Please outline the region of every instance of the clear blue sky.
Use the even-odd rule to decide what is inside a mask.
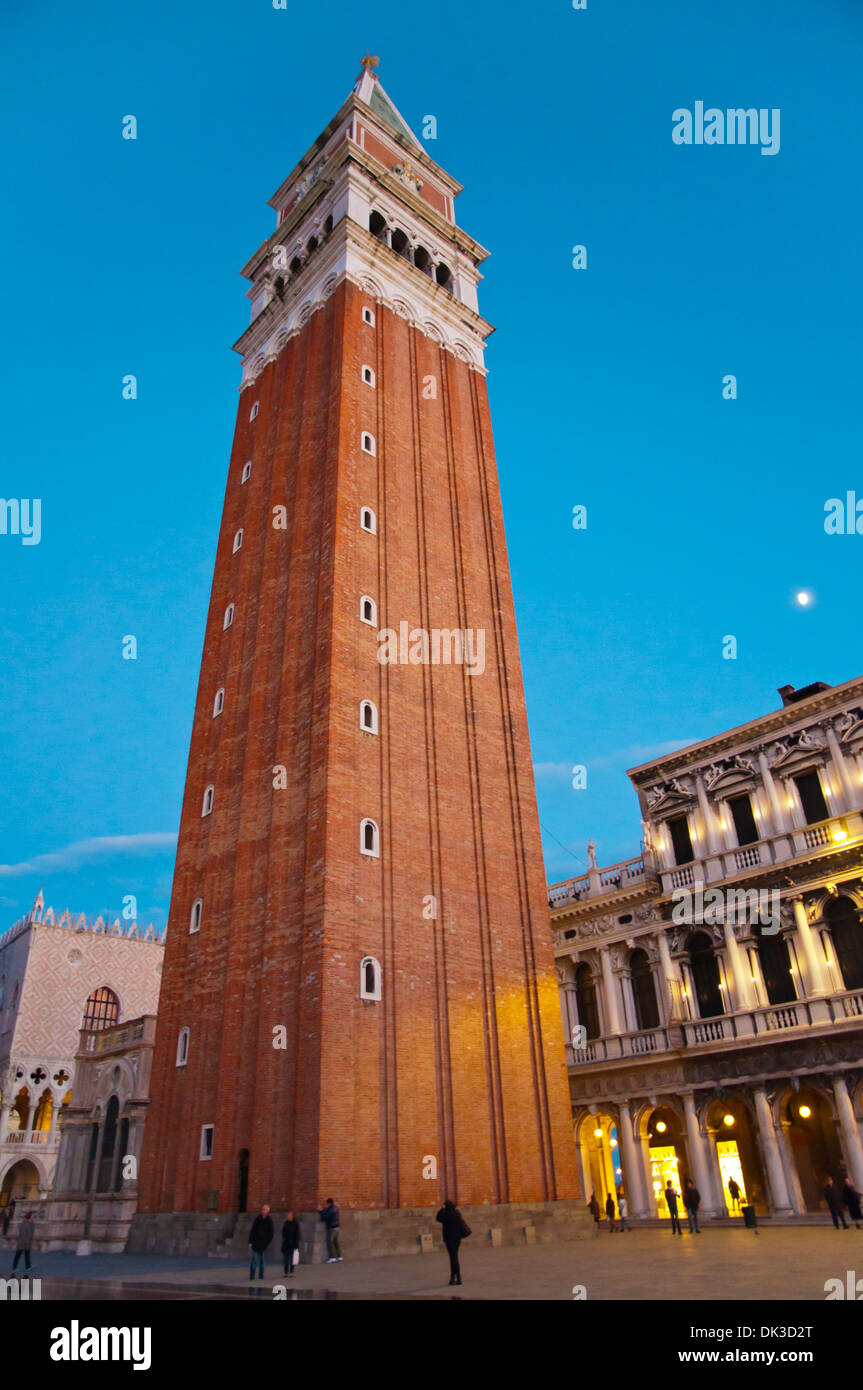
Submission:
[[[427,113],[439,120],[431,154],[465,184],[458,221],[490,249],[480,309],[498,327],[486,355],[549,878],[578,873],[592,834],[602,864],[639,852],[638,810],[625,767],[776,707],[778,685],[845,680],[863,671],[859,609],[863,537],[824,535],[824,501],[863,485],[860,444],[860,58],[863,16],[856,0],[727,0],[722,6],[589,0],[585,13],[563,0],[528,9],[508,2],[299,6],[276,12],[270,0],[5,3],[1,20],[0,101],[4,131],[2,496],[42,498],[42,543],[0,535],[0,750],[0,925],[25,912],[41,884],[54,906],[115,913],[132,893],[144,918],[165,921],[192,713],[239,376],[231,344],[248,323],[240,266],[275,226],[266,200],[348,95],[366,47],[380,55],[383,84],[416,130]],[[781,109],[781,152],[672,144],[672,111],[695,104]],[[588,790],[572,791],[568,769],[588,765]],[[136,373],[140,399],[121,400],[121,378]],[[588,531],[572,531],[574,504],[588,505]],[[120,659],[124,634],[137,635],[138,661]],[[135,114],[138,142],[121,140],[121,117]],[[722,401],[724,374],[738,376],[739,400]],[[588,245],[588,269],[571,269],[573,244]],[[805,613],[790,598],[803,585],[817,597]],[[738,638],[738,660],[721,660],[721,639]]]

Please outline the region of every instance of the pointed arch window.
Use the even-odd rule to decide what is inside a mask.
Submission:
[[[86,1002],[85,1010],[82,1023],[82,1029],[89,1031],[100,1031],[113,1026],[117,1023],[119,1014],[119,1001],[117,996],[109,987],[100,987],[91,993]]]
[[[360,704],[360,727],[365,731],[374,734],[378,734],[378,714],[376,705],[370,700],[363,700]]]
[[[360,826],[360,849],[362,854],[371,857],[379,857],[380,852],[379,845],[380,838],[377,824],[371,818],[364,818]]]
[[[376,958],[367,955],[360,963],[360,999],[380,1001],[381,997],[381,984],[382,974],[380,964]]]

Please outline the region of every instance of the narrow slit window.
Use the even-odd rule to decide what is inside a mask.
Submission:
[[[361,962],[360,969],[360,997],[363,999],[379,1001],[381,997],[381,967],[376,958],[366,956]]]
[[[200,1156],[201,1160],[208,1160],[212,1158],[213,1154],[214,1132],[214,1126],[210,1124],[202,1126],[201,1135]]]
[[[232,625],[234,618],[234,604],[232,603],[227,606],[224,614],[223,623],[223,630],[225,630]]]
[[[190,1030],[188,1027],[183,1027],[180,1031],[177,1044],[176,1066],[181,1067],[186,1065],[188,1057]]]
[[[243,541],[243,530],[241,527],[235,534],[233,542],[233,553],[236,553],[241,548]]]
[[[209,815],[213,809],[214,793],[214,786],[210,785],[205,788],[202,806],[202,817]]]
[[[379,857],[379,832],[377,824],[371,819],[366,818],[361,822],[360,833],[360,846],[362,854],[372,857]]]
[[[370,326],[375,326],[375,316],[373,311],[369,307],[364,307],[362,313],[363,323]]]
[[[259,412],[259,402],[256,401],[253,405],[250,412],[249,418],[250,422],[254,420],[257,416]]]
[[[360,605],[360,613],[361,621],[372,626],[376,626],[376,606],[374,600],[367,596],[363,596]]]
[[[224,688],[219,688],[216,693],[214,700],[213,711],[213,716],[214,718],[221,714],[224,707]]]
[[[374,734],[378,734],[378,715],[376,705],[370,700],[363,700],[360,705],[360,726],[365,731]]]
[[[189,930],[190,934],[197,933],[200,929],[202,914],[202,899],[200,898],[193,903],[190,915],[190,923]]]
[[[367,384],[373,388],[376,386],[376,379],[374,370],[369,365],[363,365],[362,370],[362,379],[365,384]]]
[[[360,514],[361,518],[361,528],[372,534],[376,534],[377,531],[375,514],[371,508],[363,507]]]
[[[252,469],[252,465],[250,461],[244,464],[241,478],[241,482],[244,483],[249,479]]]
[[[373,456],[376,454],[376,442],[374,436],[367,432],[362,432],[361,439],[361,446],[363,451]]]

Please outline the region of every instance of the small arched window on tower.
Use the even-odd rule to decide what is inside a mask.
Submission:
[[[318,245],[318,240],[316,236],[312,236],[309,240],[306,248],[307,256],[317,249]]]
[[[376,379],[374,370],[369,365],[362,365],[362,379],[364,383],[370,385],[373,389],[376,385]]]
[[[364,307],[362,311],[362,317],[363,323],[369,326],[375,326],[375,314],[370,308]]]
[[[367,956],[361,961],[360,970],[360,999],[379,1001],[381,997],[381,966],[375,957]]]
[[[223,630],[225,630],[231,626],[234,619],[234,604],[230,602],[225,611],[223,621]]]
[[[377,621],[376,614],[376,606],[374,600],[367,596],[362,596],[360,603],[360,613],[361,621],[372,626],[376,626]]]
[[[219,688],[216,693],[214,700],[213,711],[213,716],[214,718],[221,714],[224,707],[224,688]]]
[[[182,1027],[179,1033],[177,1044],[176,1061],[176,1066],[181,1067],[186,1065],[188,1057],[190,1032],[189,1027]]]
[[[439,262],[435,270],[435,278],[438,284],[451,294],[454,294],[454,283],[451,271],[445,263]]]
[[[372,857],[379,857],[379,832],[377,824],[372,819],[366,818],[361,822],[360,831],[360,850],[364,855]]]
[[[302,270],[302,262],[299,257],[295,257],[291,260],[289,269],[292,275],[296,275]]]
[[[365,731],[374,734],[378,734],[378,715],[376,706],[371,700],[363,700],[360,704],[360,726]]]
[[[198,898],[194,902],[191,907],[189,933],[191,934],[197,933],[200,929],[202,914],[202,899]]]
[[[249,418],[250,422],[254,420],[257,416],[259,412],[259,402],[256,401],[253,405],[250,412]]]
[[[372,235],[385,244],[389,244],[388,239],[388,230],[386,221],[382,214],[374,210],[370,213],[369,222],[369,229]]]
[[[376,453],[376,442],[374,437],[369,433],[364,431],[361,435],[361,446],[363,451],[374,456]]]
[[[323,230],[324,236],[328,236],[332,232],[333,226],[333,218],[331,213],[325,220]]]
[[[203,798],[202,809],[201,815],[204,817],[210,814],[213,808],[214,792],[214,786],[211,784],[206,787]]]
[[[239,528],[235,534],[233,541],[233,553],[236,553],[241,548],[243,541],[243,529]]]
[[[245,483],[250,477],[252,469],[252,465],[251,461],[247,461],[243,468],[241,478],[241,483]]]
[[[376,534],[376,516],[372,509],[367,507],[362,507],[360,513],[360,523],[362,529],[372,534]]]

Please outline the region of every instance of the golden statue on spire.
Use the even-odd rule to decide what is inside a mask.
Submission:
[[[375,55],[371,55],[367,47],[366,54],[361,63],[362,71],[360,77],[367,71],[371,73],[371,69],[379,67],[379,58]],[[377,76],[373,72],[371,76]]]

